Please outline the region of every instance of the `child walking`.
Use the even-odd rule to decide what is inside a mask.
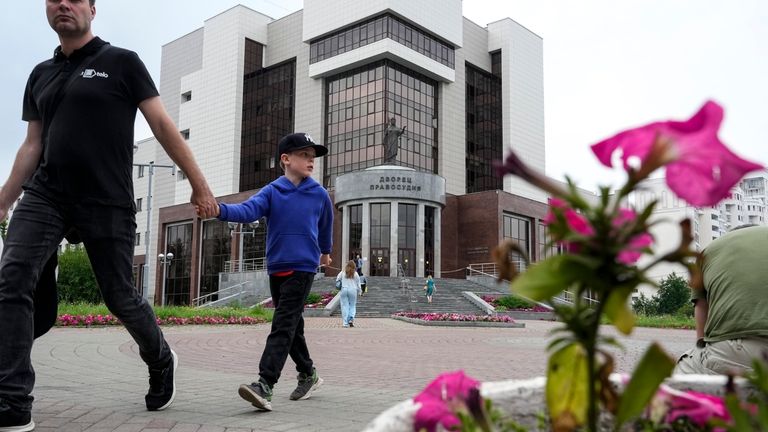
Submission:
[[[343,327],[354,327],[354,323],[356,312],[356,306],[357,298],[362,292],[360,284],[360,277],[357,273],[355,267],[355,261],[350,260],[342,271],[337,275],[336,280],[341,282],[341,295],[340,299],[343,323]]]
[[[435,291],[435,283],[431,275],[428,275],[428,276],[425,282],[425,286],[424,288],[426,292],[426,296],[428,303],[432,303],[432,297]]]
[[[271,401],[274,386],[277,382],[288,356],[295,362],[298,373],[298,385],[290,396],[291,400],[306,400],[322,383],[310,356],[304,334],[303,312],[305,300],[310,292],[317,266],[331,265],[333,207],[327,191],[311,177],[315,157],[324,156],[328,151],[326,147],[315,143],[307,133],[293,133],[279,140],[277,156],[284,175],[263,188],[255,195],[240,204],[219,204],[218,220],[247,223],[266,216],[268,220],[267,239],[267,268],[272,299],[275,309],[271,328],[259,365],[259,378],[256,382],[240,385],[238,394],[260,410],[272,411]]]

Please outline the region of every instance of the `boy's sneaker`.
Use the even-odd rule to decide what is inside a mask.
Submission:
[[[171,405],[175,397],[176,390],[175,379],[175,374],[178,364],[178,358],[175,352],[171,350],[172,359],[169,365],[163,369],[149,369],[149,379],[150,387],[145,399],[147,410],[152,411],[156,411],[163,410]]]
[[[273,393],[272,388],[261,379],[259,381],[251,384],[242,384],[238,390],[238,394],[244,399],[249,402],[255,407],[261,410],[272,411],[271,400]]]
[[[323,379],[318,376],[315,368],[314,367],[311,375],[303,373],[298,374],[298,387],[293,391],[289,397],[292,400],[304,400],[310,397],[312,393],[318,389],[323,382]]]
[[[27,411],[20,411],[13,408],[1,399],[0,400],[0,432],[25,432],[34,430],[35,424],[31,417],[31,412]]]

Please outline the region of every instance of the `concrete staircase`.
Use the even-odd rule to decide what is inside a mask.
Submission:
[[[427,303],[423,289],[424,283],[424,278],[408,278],[408,289],[402,289],[401,278],[379,277],[368,277],[368,293],[357,299],[357,317],[387,317],[396,312],[439,313],[452,313],[478,315],[484,313],[481,309],[473,304],[462,295],[462,291],[470,291],[480,296],[487,293],[504,294],[508,293],[508,286],[500,285],[497,290],[465,280],[453,279],[435,279],[436,291],[431,304]],[[312,292],[324,292],[334,290],[335,277],[326,277],[314,281]],[[336,309],[332,315],[340,315],[340,309]]]

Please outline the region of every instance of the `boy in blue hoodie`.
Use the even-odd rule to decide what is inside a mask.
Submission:
[[[330,254],[332,246],[333,206],[326,190],[311,177],[315,157],[327,155],[327,148],[314,142],[308,133],[296,133],[285,136],[279,143],[277,156],[284,175],[263,188],[255,195],[240,204],[219,204],[218,220],[247,223],[266,216],[268,225],[266,254],[272,299],[275,307],[271,330],[259,365],[259,381],[239,386],[239,395],[258,409],[271,411],[272,388],[277,382],[288,356],[295,362],[298,374],[298,386],[290,395],[291,400],[306,400],[322,383],[311,360],[304,335],[304,322],[302,314],[318,265],[327,266],[331,264]]]

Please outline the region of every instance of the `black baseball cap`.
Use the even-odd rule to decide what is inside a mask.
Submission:
[[[315,143],[311,136],[306,133],[301,132],[297,133],[294,133],[287,135],[280,140],[278,146],[277,158],[278,162],[282,154],[289,153],[304,148],[311,147],[315,149],[316,155],[318,157],[325,156],[328,152],[327,147]]]

